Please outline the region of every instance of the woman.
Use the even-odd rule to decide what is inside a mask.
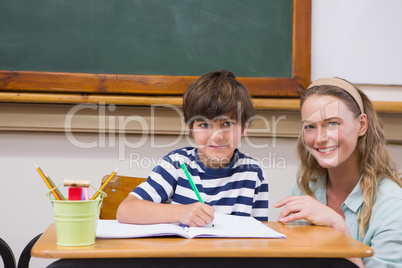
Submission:
[[[398,173],[395,162],[387,151],[382,127],[372,103],[364,93],[345,80],[337,78],[324,78],[313,82],[302,96],[300,104],[303,128],[298,144],[298,152],[301,163],[298,170],[297,179],[291,190],[291,195],[275,204],[274,207],[284,207],[279,216],[279,221],[285,223],[302,219],[310,221],[314,224],[329,226],[372,247],[375,256],[363,259],[355,258],[349,259],[360,267],[402,267],[402,180]]]

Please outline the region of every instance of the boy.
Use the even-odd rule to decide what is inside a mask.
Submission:
[[[167,223],[180,223],[189,226],[203,226],[212,222],[214,217],[214,212],[244,216],[252,216],[259,220],[268,221],[268,185],[263,172],[258,162],[253,159],[242,154],[237,148],[239,141],[246,131],[254,113],[251,97],[246,87],[236,79],[232,72],[225,71],[217,71],[206,74],[190,85],[183,97],[183,105],[184,119],[197,148],[188,147],[173,151],[163,158],[161,164],[154,168],[147,180],[136,188],[130,194],[120,205],[117,212],[117,218],[120,222],[140,224]],[[185,164],[191,175],[192,179],[196,185],[205,204],[198,201],[197,197],[180,165]]]

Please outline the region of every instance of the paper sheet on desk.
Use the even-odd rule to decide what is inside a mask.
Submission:
[[[214,222],[214,227],[189,227],[187,231],[178,224],[151,224],[147,225],[127,224],[120,223],[115,220],[99,220],[97,225],[96,238],[133,238],[157,236],[163,236],[176,235],[187,238],[202,237],[214,237],[237,238],[286,238],[284,235],[270,228],[252,217],[244,217],[231,215],[215,214]]]

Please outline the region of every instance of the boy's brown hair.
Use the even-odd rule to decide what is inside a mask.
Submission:
[[[246,126],[254,115],[254,109],[251,96],[247,88],[242,83],[238,81],[233,73],[225,70],[210,72],[202,76],[189,86],[183,97],[183,110],[185,123],[188,124],[191,130],[193,126],[194,120],[200,118],[215,119],[222,115],[229,114],[231,118],[237,120],[244,130]]]

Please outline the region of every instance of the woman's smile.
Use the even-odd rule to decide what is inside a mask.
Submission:
[[[334,145],[336,146],[327,147],[323,147],[317,148],[315,149],[320,153],[324,155],[328,155],[335,151],[338,147],[338,145]]]

